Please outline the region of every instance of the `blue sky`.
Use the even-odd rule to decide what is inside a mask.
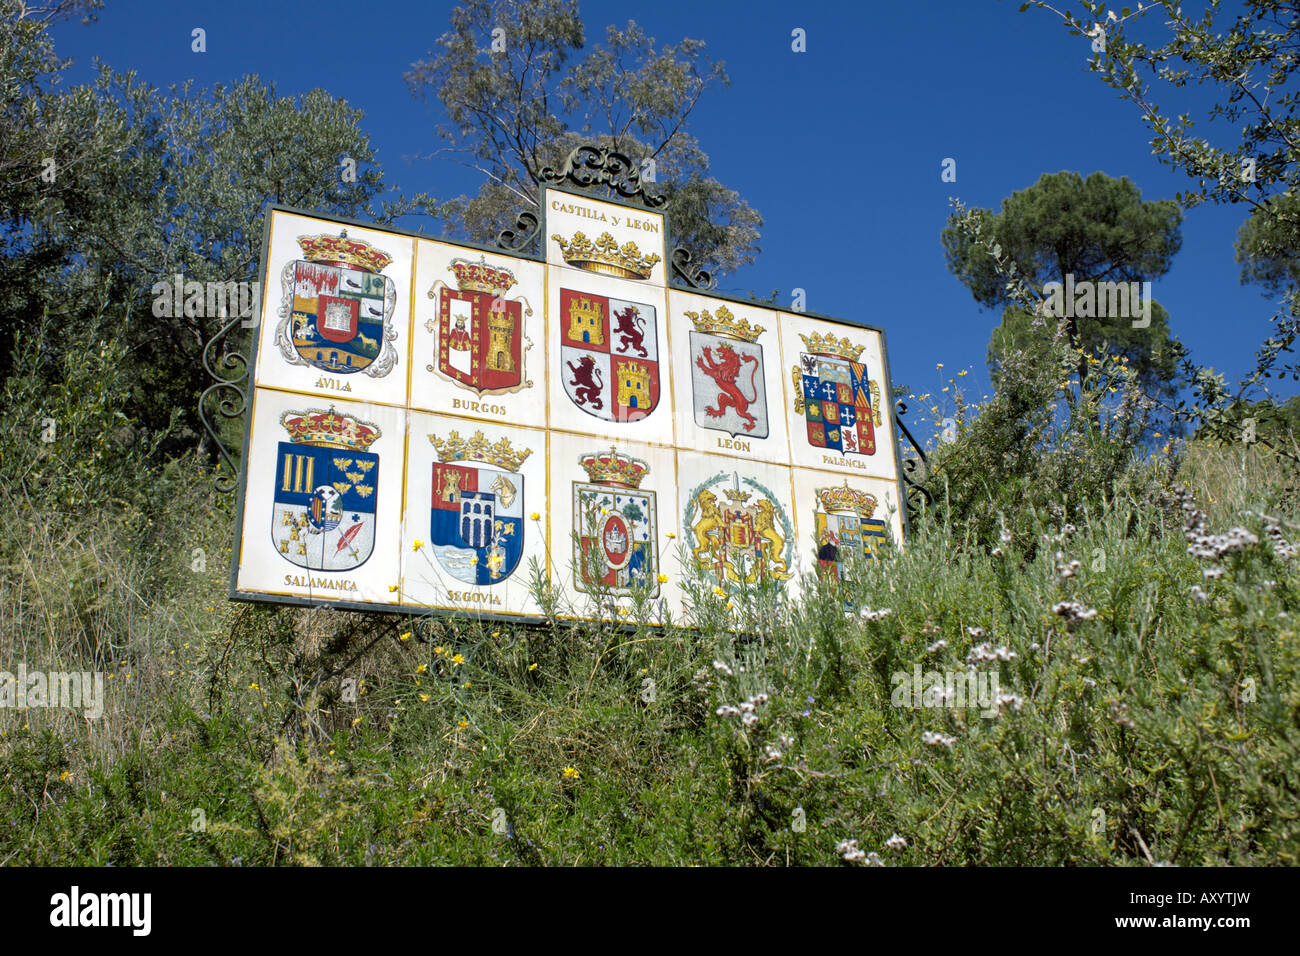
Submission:
[[[691,130],[711,158],[713,175],[747,199],[765,217],[759,260],[720,282],[720,290],[745,294],[804,288],[810,310],[882,326],[886,331],[894,381],[935,395],[959,369],[970,369],[959,381],[976,400],[989,390],[984,353],[998,314],[980,308],[944,265],[940,236],[953,195],[974,206],[993,207],[1046,172],[1070,170],[1130,177],[1146,199],[1170,198],[1187,180],[1152,157],[1137,111],[1087,71],[1088,41],[1068,36],[1054,16],[997,0],[912,0],[908,2],[783,3],[764,0],[665,1],[653,4],[584,0],[580,7],[590,43],[603,36],[605,25],[634,19],[662,44],[690,36],[705,41],[710,56],[725,61],[732,85],[709,93],[692,116]],[[191,78],[201,87],[257,72],[285,95],[320,87],[360,108],[389,183],[444,198],[476,190],[479,175],[450,160],[418,159],[436,149],[441,106],[412,98],[401,76],[446,31],[453,3],[221,2],[108,1],[96,25],[61,24],[54,33],[59,54],[74,57],[73,81],[88,80],[94,57],[161,87]],[[1152,292],[1170,313],[1172,329],[1199,363],[1213,366],[1233,383],[1253,367],[1253,353],[1270,329],[1271,302],[1258,288],[1241,286],[1231,244],[1246,209],[1203,206],[1184,215],[1182,250]],[[941,162],[949,156],[957,161],[957,183],[941,182]],[[192,28],[207,30],[207,53],[190,52]],[[806,30],[807,53],[791,52],[791,30]],[[1288,382],[1275,395],[1289,398],[1297,388]]]

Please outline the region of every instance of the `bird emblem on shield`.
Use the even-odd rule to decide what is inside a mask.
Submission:
[[[865,456],[874,455],[876,450],[875,429],[882,425],[879,384],[869,380],[865,364],[856,360],[865,347],[852,344],[849,339],[815,333],[810,336],[800,334],[807,350],[800,353],[800,364],[792,368],[792,383],[795,391],[794,410],[805,417],[808,442],[814,447]]]
[[[616,595],[629,595],[633,587],[645,587],[651,597],[658,597],[659,587],[655,549],[656,499],[654,491],[640,490],[640,483],[649,471],[647,462],[612,449],[585,455],[578,460],[587,473],[589,482],[573,482],[574,548],[574,568],[575,588],[584,592],[603,590]]]
[[[436,314],[426,322],[425,328],[435,335],[435,361],[425,369],[480,395],[487,393],[504,394],[531,387],[525,368],[526,355],[533,342],[524,335],[524,321],[533,311],[523,296],[507,299],[506,294],[517,281],[514,273],[507,268],[489,263],[481,255],[477,263],[456,257],[447,269],[455,275],[456,289],[439,280],[426,293],[436,304]]]
[[[523,514],[524,476],[519,473],[523,463],[532,453],[531,449],[513,447],[507,437],[491,443],[480,429],[467,441],[453,430],[446,439],[428,435],[439,460],[432,465],[432,497],[430,513],[430,534],[432,550],[440,566],[456,580],[473,585],[494,585],[507,579],[516,569],[523,553],[524,525]]]
[[[847,481],[841,486],[815,490],[816,499],[814,524],[817,547],[817,566],[819,574],[842,580],[854,561],[859,558],[874,558],[888,536],[884,519],[873,518],[877,503],[875,497],[862,491],[849,488]]]
[[[396,301],[395,282],[381,273],[393,257],[362,240],[348,238],[345,230],[338,236],[323,235],[298,237],[305,258],[289,262],[281,272],[282,296],[275,342],[285,360],[291,364],[311,366],[335,374],[346,375],[360,372],[377,379],[388,374],[396,364],[397,354],[394,344],[397,334],[392,322]]]
[[[635,421],[649,416],[658,404],[660,391],[655,308],[651,305],[562,288],[560,292],[560,371],[565,391],[576,406],[591,415],[609,421]]]
[[[763,326],[751,326],[745,318],[738,320],[724,304],[713,315],[707,310],[684,313],[693,323],[696,329],[690,333],[690,353],[695,422],[701,427],[725,432],[735,437],[742,435],[765,439],[769,433],[767,404],[764,381],[763,351],[757,340],[764,330]]]
[[[721,586],[788,580],[793,577],[794,551],[794,530],[786,509],[776,495],[755,479],[725,472],[714,475],[691,491],[684,517],[688,544],[695,567],[708,574]]]
[[[379,466],[378,455],[367,450],[380,435],[379,427],[339,413],[333,409],[284,412],[279,422],[289,434],[289,440],[278,442],[271,534],[278,553],[292,564],[315,571],[347,571],[363,565],[374,549]]]

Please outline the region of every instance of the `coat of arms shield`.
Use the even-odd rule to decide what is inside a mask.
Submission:
[[[793,577],[794,533],[792,524],[780,500],[767,488],[755,479],[725,472],[716,474],[692,490],[684,513],[687,541],[695,567],[708,574],[720,585],[754,584],[764,581],[785,581]]]
[[[447,268],[455,275],[457,284],[455,289],[438,280],[426,294],[437,303],[437,314],[426,322],[425,328],[435,334],[435,363],[427,366],[428,370],[479,394],[512,392],[532,386],[525,369],[526,356],[533,343],[524,335],[524,318],[533,312],[524,297],[505,299],[505,294],[517,281],[513,272],[501,266],[490,264],[481,255],[478,263],[456,257]]]
[[[566,393],[577,407],[594,416],[609,421],[634,421],[647,417],[658,404],[660,393],[655,306],[562,288],[560,294],[560,370]]]
[[[808,441],[813,447],[866,456],[876,454],[875,427],[881,426],[880,391],[878,383],[869,380],[865,364],[856,360],[865,347],[854,345],[847,339],[816,334],[800,336],[808,350],[800,353],[800,364],[792,369],[792,382],[795,392],[794,406],[796,414],[804,414]]]
[[[445,440],[430,434],[429,439],[440,459],[433,464],[430,533],[432,549],[440,566],[456,580],[473,585],[493,585],[508,579],[517,567],[523,551],[525,529],[523,516],[524,476],[518,471],[532,449],[514,448],[506,437],[492,444],[480,430],[466,441],[453,430]]]
[[[279,420],[291,438],[278,444],[271,532],[277,552],[293,565],[317,571],[347,571],[363,565],[374,549],[379,464],[377,455],[366,450],[381,434],[377,427],[331,410],[286,411]]]
[[[579,461],[591,481],[573,483],[574,547],[574,587],[583,592],[606,590],[617,595],[628,595],[633,587],[646,587],[651,597],[658,597],[659,589],[655,549],[656,499],[654,491],[640,490],[640,483],[649,470],[646,461],[612,450],[582,456]]]
[[[819,573],[842,579],[856,557],[874,558],[887,536],[885,520],[873,518],[877,503],[874,496],[848,487],[846,480],[841,487],[816,489],[817,505],[814,518],[817,547],[817,565]]]
[[[769,435],[768,409],[765,391],[762,346],[756,341],[764,330],[762,326],[750,326],[748,319],[737,320],[726,305],[717,307],[715,316],[707,310],[685,313],[693,322],[695,330],[690,333],[690,353],[695,423],[704,428],[723,431],[735,437],[742,434],[756,438],[765,438]]]
[[[362,240],[348,238],[345,230],[338,236],[304,236],[297,238],[305,258],[288,262],[281,274],[283,295],[275,341],[284,359],[291,364],[311,366],[335,374],[361,373],[377,378],[387,375],[396,364],[397,354],[393,344],[398,334],[391,324],[396,303],[396,289],[392,278],[381,274],[393,257]]]

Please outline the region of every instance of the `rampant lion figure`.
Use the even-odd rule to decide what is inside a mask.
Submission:
[[[729,345],[721,345],[718,350],[720,361],[715,361],[711,347],[703,348],[702,355],[696,358],[696,365],[711,379],[719,390],[715,406],[706,406],[704,410],[710,418],[722,417],[728,407],[732,407],[743,421],[745,431],[752,431],[758,421],[748,410],[751,404],[757,400],[756,376],[759,369],[757,356],[747,354],[742,356]],[[752,363],[751,382],[752,397],[747,397],[735,382],[741,370],[742,363]]]
[[[596,366],[595,360],[589,356],[582,356],[577,367],[571,362],[565,362],[575,377],[568,383],[575,388],[575,402],[580,408],[589,403],[595,410],[603,409],[603,402],[600,396],[603,389],[603,378]]]
[[[704,558],[705,554],[714,552],[721,543],[724,524],[723,518],[717,503],[717,496],[706,490],[699,493],[695,499],[701,516],[691,527],[698,545],[693,549],[693,557],[701,568],[707,567],[709,562]],[[715,539],[711,542],[710,535]]]
[[[785,547],[785,538],[776,530],[774,506],[769,500],[759,500],[755,505],[757,516],[755,527],[757,534],[765,543],[761,550],[764,556],[770,564],[770,572],[766,567],[762,570],[776,578],[786,579],[790,577],[788,564],[782,557]]]
[[[612,334],[621,336],[621,343],[618,350],[626,353],[630,349],[635,349],[642,358],[648,357],[648,352],[643,346],[644,334],[644,322],[635,306],[614,312],[617,323]]]

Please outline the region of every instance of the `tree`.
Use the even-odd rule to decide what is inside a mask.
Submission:
[[[112,316],[126,340],[133,385],[130,413],[151,429],[166,429],[178,409],[186,428],[174,434],[165,452],[203,444],[195,405],[207,382],[202,363],[203,345],[230,319],[206,314],[154,317],[154,283],[182,274],[186,281],[250,282],[256,279],[262,239],[262,212],[268,200],[347,217],[388,222],[412,211],[432,208],[427,196],[388,199],[376,156],[360,126],[361,112],[321,90],[284,98],[254,76],[206,91],[173,87],[165,93],[103,66],[96,83],[59,94],[49,90],[59,65],[42,24],[30,18],[18,21],[18,38],[33,55],[0,40],[0,55],[20,67],[20,98],[5,90],[6,124],[12,130],[32,111],[60,119],[59,124],[34,124],[56,142],[27,144],[11,136],[0,143],[0,170],[7,160],[25,172],[43,150],[55,148],[61,172],[48,184],[29,172],[4,196],[7,244],[0,250],[0,285],[11,306],[4,334],[35,333],[46,311],[59,317],[39,354],[19,357],[4,349],[0,361],[46,362],[49,376],[58,376],[62,353],[87,346],[87,331],[98,316]],[[356,178],[341,176],[342,159],[356,160]],[[246,346],[248,330],[230,344]]]
[[[1185,209],[1207,202],[1245,205],[1252,211],[1238,238],[1237,255],[1243,266],[1243,278],[1285,292],[1285,304],[1272,318],[1275,328],[1257,351],[1255,368],[1231,392],[1221,376],[1184,358],[1181,367],[1195,389],[1192,405],[1180,401],[1169,409],[1184,419],[1231,431],[1239,427],[1225,409],[1238,405],[1271,378],[1300,379],[1300,364],[1292,356],[1300,328],[1300,274],[1294,266],[1300,231],[1300,118],[1295,114],[1300,92],[1295,80],[1300,66],[1300,20],[1294,0],[1245,0],[1226,9],[1219,2],[1185,11],[1180,0],[1158,0],[1119,10],[1097,0],[1080,0],[1077,13],[1037,0],[1020,6],[1045,9],[1057,16],[1071,33],[1091,41],[1090,68],[1135,107],[1149,130],[1151,150],[1161,162],[1188,175],[1190,186],[1174,197]],[[1176,95],[1191,85],[1209,91],[1213,101],[1202,125],[1216,137],[1217,143],[1193,128],[1200,118],[1191,112],[1171,113],[1156,102],[1157,88]]]
[[[1097,171],[1085,179],[1073,171],[1042,175],[1036,184],[1005,199],[999,214],[985,208],[969,211],[1026,282],[1040,289],[1052,281],[1141,283],[1164,275],[1181,244],[1181,215],[1173,201],[1143,201],[1137,187],[1126,178],[1115,179]],[[1166,395],[1174,392],[1173,377],[1180,348],[1170,337],[1166,313],[1153,307],[1149,326],[1135,328],[1131,301],[1128,315],[1084,316],[1066,314],[1070,347],[1085,352],[1077,357],[1079,383],[1087,382],[1088,368],[1086,353],[1127,355],[1147,388]],[[1005,306],[1002,324],[995,330],[990,343],[990,359],[996,368],[999,356],[1008,348],[1026,348],[1055,328],[1016,308],[998,263],[951,218],[942,236],[948,267],[970,290],[981,306]]]
[[[687,130],[689,117],[706,90],[729,82],[722,64],[708,61],[702,41],[690,39],[661,47],[632,20],[622,30],[609,26],[604,43],[588,50],[576,0],[468,0],[451,12],[451,30],[439,38],[428,58],[413,64],[406,78],[414,96],[440,99],[452,124],[438,129],[448,152],[482,172],[487,180],[474,196],[445,201],[438,211],[458,233],[483,242],[514,223],[519,210],[536,206],[542,170],[560,167],[572,148],[586,141],[614,149],[644,164],[642,171],[653,171],[654,181],[646,186],[668,198],[675,241],[725,274],[754,259],[762,219],[739,195],[708,175],[709,159]]]

